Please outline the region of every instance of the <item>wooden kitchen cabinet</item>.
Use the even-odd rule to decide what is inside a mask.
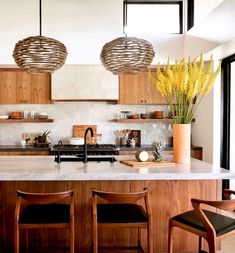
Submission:
[[[139,72],[140,73],[134,75],[126,74],[121,74],[119,77],[119,104],[166,104],[165,100],[158,91],[155,86],[149,79],[149,70],[145,70],[147,71]],[[155,69],[151,69],[152,73],[153,72],[157,71]]]
[[[12,104],[16,103],[16,95],[17,91],[16,86],[16,73],[11,71],[0,71],[0,103],[3,104]]]
[[[24,71],[20,69],[15,69],[0,69],[0,104],[22,104],[20,103],[29,104],[46,104],[51,103],[51,89],[50,85],[51,83],[51,79],[50,74],[31,74]]]
[[[47,104],[51,103],[51,83],[50,74],[37,74],[39,75],[33,74],[31,77],[31,103],[34,104]]]

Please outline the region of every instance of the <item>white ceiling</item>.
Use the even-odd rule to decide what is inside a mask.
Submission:
[[[123,0],[43,0],[43,35],[58,39],[66,45],[68,52],[67,64],[101,64],[99,55],[103,45],[107,42],[117,37],[122,36],[122,11]],[[210,2],[210,12],[203,21],[193,28],[185,35],[158,35],[152,36],[144,35],[144,38],[150,41],[154,46],[156,53],[154,64],[160,61],[165,61],[169,55],[172,59],[190,55],[198,55],[211,50],[230,40],[235,37],[234,20],[235,0],[226,0],[219,4],[219,0],[209,1],[195,0],[196,4],[203,9],[206,3]],[[39,33],[38,8],[38,4],[39,0],[0,0],[0,64],[15,64],[12,55],[15,43],[19,40]]]

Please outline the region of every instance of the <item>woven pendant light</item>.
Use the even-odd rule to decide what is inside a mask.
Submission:
[[[13,53],[13,57],[17,65],[22,69],[28,72],[33,73],[52,73],[64,65],[67,55],[67,51],[65,45],[57,40],[47,37],[41,35],[41,0],[39,0],[40,34],[39,36],[32,36],[19,41],[16,44]]]
[[[100,56],[103,64],[106,69],[117,75],[122,73],[131,74],[135,74],[143,70],[150,65],[152,61],[155,54],[152,45],[148,41],[134,37],[119,37],[109,42],[104,45]]]
[[[125,32],[125,28],[127,25],[127,0],[124,3],[124,7],[123,11],[124,15],[123,20],[123,32],[125,33],[125,37],[120,37],[113,40],[105,44],[102,49],[100,56],[101,61],[105,68],[113,73],[113,74],[118,75],[123,73],[130,74],[135,74],[143,70],[149,66],[154,58],[155,54],[153,47],[150,42],[146,40],[134,37],[127,37],[127,34]]]

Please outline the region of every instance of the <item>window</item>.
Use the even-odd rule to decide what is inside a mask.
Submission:
[[[124,2],[124,24],[126,27],[125,33],[129,34],[142,33],[153,34],[172,33],[176,34],[178,33],[182,33],[183,29],[182,14],[182,1],[145,1],[129,0]]]

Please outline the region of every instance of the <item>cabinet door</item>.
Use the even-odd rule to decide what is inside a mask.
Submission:
[[[3,104],[15,104],[16,102],[16,73],[12,71],[2,70],[4,71],[0,71],[0,103]]]
[[[119,103],[122,104],[166,104],[165,100],[160,94],[157,90],[155,86],[149,79],[149,74],[148,70],[147,70],[134,75],[124,74],[120,75],[119,78]],[[150,71],[154,71],[156,70],[152,70]]]
[[[51,84],[50,74],[32,74],[31,77],[31,103],[34,104],[46,104],[51,103],[51,91],[50,82]]]
[[[31,101],[31,74],[30,74],[25,71],[20,71],[16,72],[16,93],[17,91],[16,103],[30,103]]]

